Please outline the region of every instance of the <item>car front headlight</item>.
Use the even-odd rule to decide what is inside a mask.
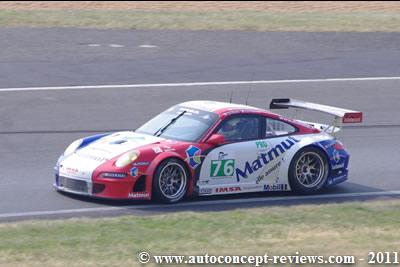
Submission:
[[[128,152],[119,157],[117,161],[115,162],[115,166],[118,167],[123,167],[135,161],[139,156],[139,151],[135,150]]]
[[[82,143],[82,141],[84,140],[80,139],[78,140],[77,140],[70,144],[65,151],[63,155],[66,156],[71,154],[77,150]]]

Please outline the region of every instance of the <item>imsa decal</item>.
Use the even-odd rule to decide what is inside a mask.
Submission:
[[[237,192],[241,191],[241,188],[237,186],[235,187],[226,187],[216,188],[215,191],[217,193],[226,193]]]

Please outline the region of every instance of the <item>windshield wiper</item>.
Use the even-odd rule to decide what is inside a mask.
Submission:
[[[173,124],[182,116],[186,113],[186,109],[185,111],[183,111],[173,118],[164,126],[157,130],[153,135],[158,137],[159,136],[168,128]]]

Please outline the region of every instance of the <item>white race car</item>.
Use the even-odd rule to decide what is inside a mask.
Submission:
[[[338,108],[290,99],[273,99],[270,105],[270,109],[283,108],[300,108],[324,112],[336,117],[332,126],[289,119],[256,107],[211,101],[194,101],[178,104],[161,113],[134,131],[101,134],[80,139],[72,143],[60,157],[55,167],[55,188],[60,191],[102,198],[119,199],[156,199],[163,202],[174,203],[189,195],[213,195],[248,192],[271,191],[294,191],[305,194],[315,193],[324,187],[341,183],[347,179],[349,156],[342,144],[334,136],[341,123],[358,123],[362,121],[362,112]]]

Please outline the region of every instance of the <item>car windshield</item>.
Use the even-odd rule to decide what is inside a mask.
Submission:
[[[152,135],[156,135],[165,138],[175,140],[191,142],[198,141],[201,137],[210,127],[218,119],[218,115],[214,113],[190,108],[178,105],[176,105],[161,113],[137,129],[136,132]]]

